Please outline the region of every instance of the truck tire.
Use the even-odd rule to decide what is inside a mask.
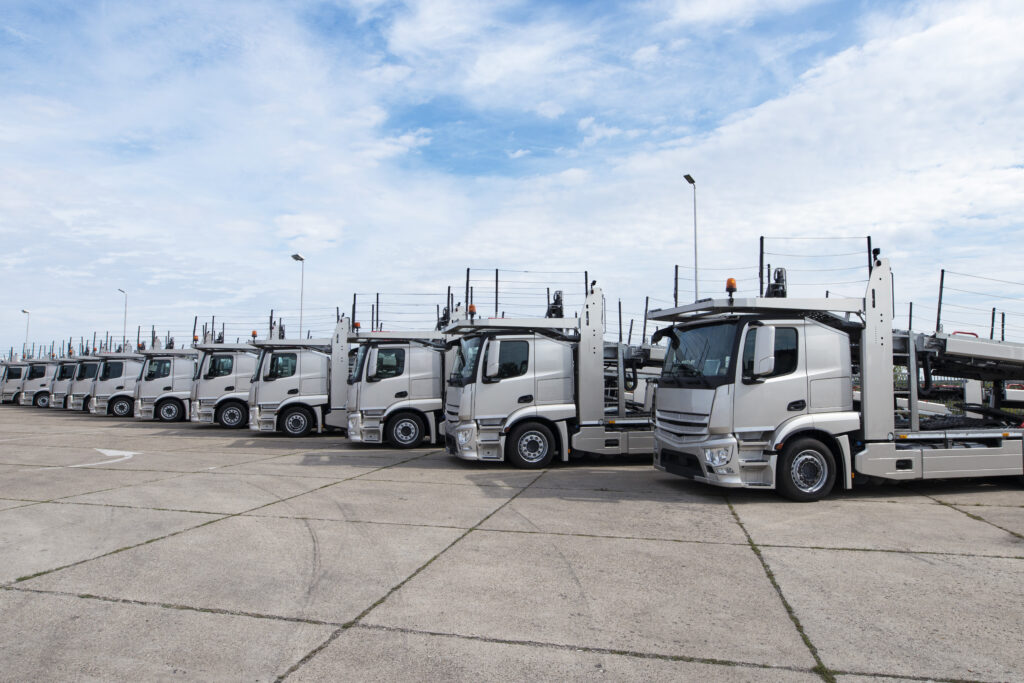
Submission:
[[[516,467],[527,469],[539,469],[548,466],[553,459],[556,447],[554,437],[550,429],[543,424],[536,422],[525,422],[515,426],[506,441],[506,459]]]
[[[422,444],[425,434],[425,425],[423,420],[418,414],[411,412],[400,412],[390,418],[386,424],[386,437],[389,443],[398,448],[405,449],[414,448]]]
[[[184,410],[182,405],[177,399],[167,399],[156,405],[156,416],[160,421],[169,422],[173,422],[182,421],[184,414]]]
[[[129,399],[125,397],[118,397],[111,402],[110,407],[111,414],[118,417],[128,417],[132,415],[133,411],[133,402]]]
[[[237,429],[247,426],[248,420],[248,409],[240,403],[235,401],[230,401],[223,404],[217,409],[215,417],[216,422],[226,429]]]
[[[307,408],[299,406],[294,406],[286,409],[279,419],[280,430],[290,437],[303,437],[307,435],[312,431],[314,423],[314,417]]]
[[[14,405],[20,405],[20,400],[21,394],[19,393],[15,393],[12,399],[11,403]]]
[[[46,392],[41,392],[36,394],[33,400],[33,405],[36,407],[45,408],[49,408],[49,394]]]
[[[836,467],[835,458],[830,449],[816,439],[805,437],[788,443],[778,461],[776,472],[776,489],[784,497],[797,502],[810,502],[824,499],[833,488],[836,477]]]

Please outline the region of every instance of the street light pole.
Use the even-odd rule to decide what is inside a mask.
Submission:
[[[24,359],[28,345],[29,334],[30,316],[30,311],[22,308],[21,312],[27,315],[26,322],[26,331],[25,342],[23,346],[22,359]]]
[[[694,283],[695,301],[699,300],[698,287],[698,260],[697,237],[697,219],[696,196],[696,184],[694,178],[689,174],[685,174],[684,178],[693,188],[693,213],[694,235]]]
[[[294,260],[300,262],[301,266],[300,293],[300,313],[299,334],[299,338],[302,338],[303,317],[304,295],[304,264],[305,260],[304,257],[297,253],[295,253],[290,257]]]
[[[126,290],[119,288],[118,287],[118,291],[124,294],[124,310],[123,329],[122,344],[121,348],[123,352],[127,351],[126,334],[127,306],[128,308],[128,296]]]

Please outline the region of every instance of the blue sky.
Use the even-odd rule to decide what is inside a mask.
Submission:
[[[480,269],[480,291],[495,267],[509,270],[509,312],[530,312],[547,282],[577,294],[584,269],[605,287],[614,331],[619,297],[627,318],[642,314],[644,296],[661,306],[671,300],[673,265],[682,266],[680,289],[692,299],[693,195],[682,174],[697,178],[701,295],[718,292],[729,274],[756,288],[758,238],[870,236],[894,260],[898,312],[915,301],[915,326],[933,317],[940,268],[1021,283],[1016,258],[1024,214],[1024,43],[1024,5],[1014,1],[662,0],[628,3],[430,1],[426,2],[6,2],[0,14],[0,349],[22,346],[26,308],[32,311],[31,342],[120,331],[124,288],[129,291],[128,324],[190,335],[193,317],[226,319],[236,335],[264,321],[272,308],[297,330],[299,272],[289,253],[306,254],[306,321],[316,334],[328,331],[334,307],[349,308],[353,293],[385,292],[385,327],[419,326],[433,316],[432,295],[453,284],[461,295],[466,267]],[[772,265],[789,266],[791,283],[801,294],[860,294],[863,240],[769,240]],[[992,306],[1008,311],[1008,336],[1024,340],[1024,287],[957,275],[947,302],[958,327],[986,328]]]

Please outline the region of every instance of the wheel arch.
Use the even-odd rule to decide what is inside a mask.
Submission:
[[[849,443],[849,436],[845,434],[835,435],[818,428],[809,426],[802,429],[798,429],[788,432],[783,440],[776,441],[774,449],[780,457],[785,449],[786,445],[802,438],[811,438],[820,442],[830,450],[837,466],[836,483],[841,485],[845,489],[852,489],[852,460]],[[775,475],[776,480],[773,484],[777,489],[777,480],[779,473],[776,468]]]
[[[512,430],[519,425],[528,422],[535,422],[545,425],[553,434],[555,441],[556,453],[563,461],[567,459],[567,451],[565,445],[567,441],[565,434],[565,422],[556,422],[545,416],[533,414],[524,414],[515,418],[503,427],[502,432],[502,452],[504,452],[505,440]]]

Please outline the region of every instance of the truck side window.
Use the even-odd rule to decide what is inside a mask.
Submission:
[[[233,356],[220,355],[222,356],[213,356],[210,362],[207,378],[213,378],[231,375],[233,368]]]
[[[30,366],[29,373],[27,377],[28,380],[42,378],[45,374],[45,366],[39,365]]]
[[[22,368],[18,367],[12,367],[8,369],[6,379],[20,379],[22,374]]]
[[[768,378],[781,376],[794,372],[798,365],[798,338],[796,328],[784,327],[775,327],[775,346],[774,350],[775,364],[774,370]],[[753,372],[754,350],[757,328],[750,328],[747,333],[744,344],[742,363],[742,371],[744,376],[750,376]]]
[[[495,379],[508,379],[524,375],[528,369],[529,345],[528,341],[507,341],[503,340],[500,345],[499,356],[499,369]],[[489,344],[485,352],[484,367],[486,368],[488,360],[487,358],[492,348]]]
[[[281,353],[279,354],[274,354],[271,359],[268,375],[269,378],[274,379],[289,377],[295,374],[297,366],[296,354],[292,353]]]
[[[379,348],[377,356],[377,365],[376,372],[374,376],[375,379],[383,379],[401,376],[404,371],[404,367],[405,353],[404,349],[390,348]]]
[[[149,381],[160,378],[169,377],[171,369],[171,359],[154,359],[149,361],[144,380]]]
[[[107,361],[102,368],[100,379],[103,380],[116,379],[121,377],[123,373],[123,362],[117,361]]]

